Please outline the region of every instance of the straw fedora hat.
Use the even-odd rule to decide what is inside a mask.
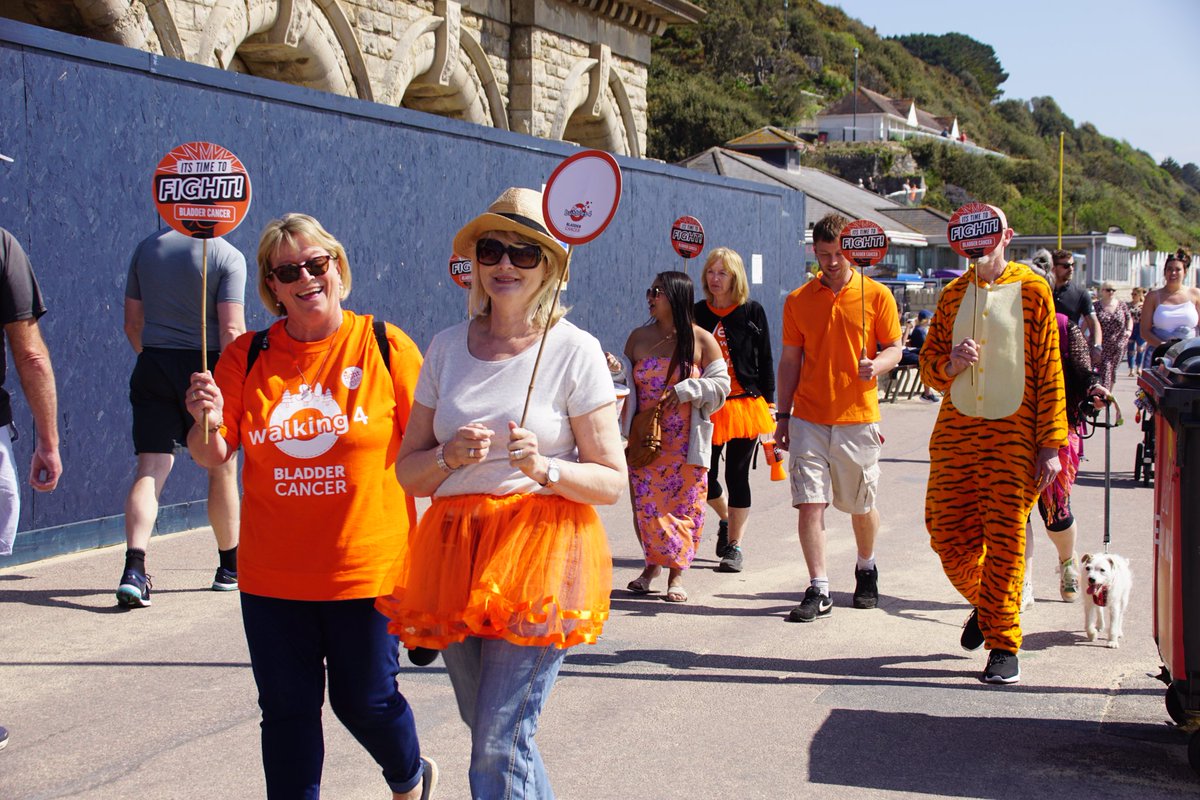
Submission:
[[[489,207],[487,211],[469,222],[455,235],[453,242],[454,252],[465,258],[474,259],[476,241],[487,231],[512,231],[542,246],[556,273],[561,271],[565,263],[567,253],[565,247],[549,231],[544,219],[542,208],[542,193],[528,188],[509,187]]]

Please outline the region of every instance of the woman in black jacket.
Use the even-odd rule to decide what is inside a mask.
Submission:
[[[767,319],[762,305],[749,299],[749,287],[742,258],[730,248],[716,248],[707,256],[701,283],[706,299],[695,305],[695,323],[716,337],[728,366],[731,382],[730,393],[723,407],[711,416],[714,427],[712,455],[709,473],[708,502],[720,518],[716,551],[721,561],[717,571],[741,572],[743,564],[742,543],[751,504],[749,469],[759,435],[774,432],[774,371]],[[723,450],[726,456],[725,481],[729,490],[728,497],[724,496],[718,470]]]

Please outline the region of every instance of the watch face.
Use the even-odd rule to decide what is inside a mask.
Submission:
[[[548,483],[557,483],[560,475],[559,471],[558,462],[555,460],[551,460],[547,469],[547,479]]]

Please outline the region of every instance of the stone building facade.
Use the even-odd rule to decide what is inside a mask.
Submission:
[[[705,12],[686,0],[0,0],[0,16],[183,60],[336,93],[636,157],[644,155],[647,135],[647,81],[651,41],[669,26],[699,22]]]

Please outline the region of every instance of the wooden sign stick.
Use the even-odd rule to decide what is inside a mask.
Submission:
[[[201,344],[202,372],[208,371],[207,352],[207,247],[208,239],[202,239],[202,287],[201,310]],[[202,419],[204,443],[209,444],[209,420],[208,411],[204,410]]]
[[[550,323],[557,305],[557,301],[569,271],[570,260],[572,253],[572,245],[566,244],[566,257],[563,270],[553,296],[549,317],[541,338],[523,409],[519,426],[524,428],[540,362],[550,327]]]

